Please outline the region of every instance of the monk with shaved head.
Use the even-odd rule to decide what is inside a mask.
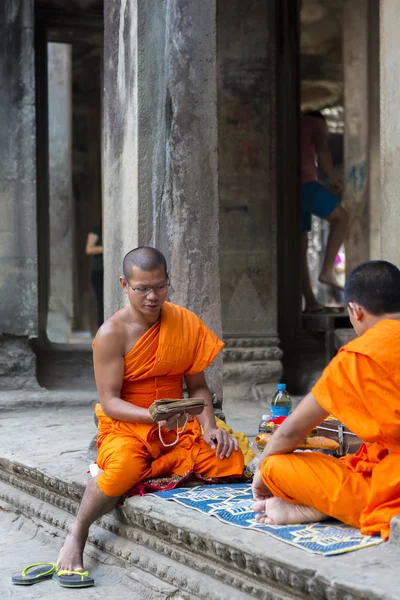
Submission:
[[[351,272],[345,287],[345,297],[351,322],[359,337],[344,346],[327,367],[312,390],[273,435],[263,454],[253,482],[254,508],[261,522],[269,524],[286,524],[317,521],[333,517],[359,529],[366,535],[380,535],[384,540],[389,538],[391,518],[400,513],[400,270],[384,260],[363,262]],[[318,453],[293,453],[300,441],[330,414],[343,423],[364,442],[357,453],[347,455],[340,459]]]
[[[114,508],[121,496],[146,479],[173,475],[182,476],[194,473],[213,478],[243,475],[244,458],[236,440],[225,431],[218,429],[214,417],[212,403],[204,372],[223,348],[223,342],[192,312],[166,301],[169,283],[166,260],[162,253],[152,247],[143,247],[130,251],[124,258],[120,283],[128,301],[127,306],[108,319],[99,330],[94,341],[94,368],[100,403],[95,406],[99,424],[97,463],[102,472],[88,484],[78,513],[58,558],[57,570],[61,583],[68,577],[82,586],[94,584],[87,572],[83,572],[83,553],[90,525],[97,519]],[[181,414],[161,423],[161,428],[153,423],[148,407],[157,399],[182,399],[183,377],[190,397],[200,398],[205,401],[206,407],[198,417],[189,419],[190,415]]]

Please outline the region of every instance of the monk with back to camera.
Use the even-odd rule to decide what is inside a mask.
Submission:
[[[99,420],[98,453],[97,463],[102,472],[88,484],[78,513],[58,558],[56,577],[60,585],[77,586],[94,585],[87,572],[83,573],[83,552],[90,526],[96,519],[112,510],[122,495],[144,480],[165,475],[184,475],[191,471],[212,478],[232,476],[239,477],[243,474],[244,458],[237,441],[226,432],[217,428],[210,395],[204,373],[223,347],[223,342],[192,312],[166,301],[169,282],[165,257],[157,250],[148,246],[130,251],[124,258],[120,283],[130,303],[106,321],[97,333],[94,343],[94,368],[100,403],[96,405],[96,414]],[[189,415],[181,414],[161,423],[161,431],[153,422],[148,409],[155,399],[182,398],[182,376],[184,376],[190,397],[204,399],[206,406],[202,413],[189,421],[178,439],[177,430],[185,425]]]
[[[273,435],[262,456],[253,481],[254,509],[260,522],[271,524],[305,523],[319,521],[332,517],[357,528],[365,535],[381,535],[385,540],[389,538],[391,518],[400,513],[400,270],[392,264],[381,260],[360,263],[351,273],[345,285],[345,299],[352,325],[359,337],[344,346],[329,364],[312,390]],[[319,453],[293,453],[300,441],[330,414],[342,422],[364,442],[357,453],[339,459]]]

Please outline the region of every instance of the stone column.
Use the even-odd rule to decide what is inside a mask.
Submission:
[[[348,273],[359,263],[369,258],[369,236],[368,157],[369,153],[368,146],[369,141],[368,130],[369,117],[368,108],[368,66],[369,62],[368,43],[368,23],[369,3],[364,0],[345,0],[343,7],[343,48],[345,121],[344,142],[345,186],[344,203],[349,215],[349,225],[345,243],[346,257],[346,269]]]
[[[370,259],[379,259],[381,255],[381,190],[380,167],[380,88],[379,83],[380,77],[379,54],[380,50],[379,29],[379,2],[376,0],[369,0],[369,39],[368,43],[369,53],[369,69],[368,73],[369,81],[369,181],[369,214],[370,224],[369,231]]]
[[[381,109],[380,113],[381,171],[381,216],[382,220],[381,233],[381,254],[383,259],[390,261],[400,267],[400,246],[399,242],[400,220],[400,168],[400,122],[397,109],[400,105],[400,39],[399,35],[400,17],[400,3],[395,0],[382,0],[380,4],[380,93]]]
[[[35,386],[35,358],[27,340],[38,335],[37,237],[36,232],[35,91],[33,5],[32,0],[17,0],[0,3],[0,87],[1,91],[0,114],[1,145],[0,150],[0,389],[12,389]]]
[[[49,129],[49,206],[50,228],[50,293],[47,332],[49,341],[63,343],[69,342],[73,312],[73,216],[72,193],[72,134],[71,101],[72,84],[71,77],[71,48],[68,44],[48,44],[48,107]]]
[[[123,304],[123,296],[118,290],[122,259],[125,253],[138,245],[151,244],[161,249],[168,257],[172,287],[170,299],[192,310],[221,336],[221,322],[218,233],[216,78],[216,0],[168,0],[162,4],[156,0],[105,0],[105,81],[104,130],[105,142],[104,192],[105,296],[106,315],[110,314]],[[222,357],[218,357],[207,375],[210,387],[219,397],[222,393]]]
[[[227,346],[224,355],[224,385],[225,399],[229,401],[244,401],[266,399],[268,391],[280,377],[281,365],[277,334],[277,198],[276,123],[277,118],[275,61],[276,57],[275,29],[276,25],[275,3],[268,0],[252,3],[244,3],[240,0],[218,3],[218,104],[219,190],[220,200],[222,325]]]

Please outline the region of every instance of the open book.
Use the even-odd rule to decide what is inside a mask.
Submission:
[[[154,423],[165,420],[166,420],[175,415],[185,412],[193,416],[199,415],[203,410],[206,404],[204,400],[200,398],[188,398],[184,399],[162,399],[154,401],[152,405],[148,408]]]

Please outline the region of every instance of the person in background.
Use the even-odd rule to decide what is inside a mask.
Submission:
[[[321,305],[316,298],[312,289],[307,256],[308,244],[308,233],[311,229],[312,214],[327,220],[330,226],[330,230],[322,268],[319,277],[319,281],[342,291],[343,287],[337,282],[334,270],[336,257],[345,237],[348,220],[347,212],[340,206],[338,196],[343,192],[343,184],[334,171],[331,154],[328,147],[328,129],[323,115],[318,111],[305,112],[301,121],[301,190],[302,212],[302,290],[305,301],[305,312],[318,313],[329,309]],[[330,191],[317,181],[317,164],[329,178],[334,186],[335,194]]]
[[[104,322],[104,278],[103,255],[102,228],[102,221],[92,228],[87,237],[86,250],[86,254],[92,256],[91,269],[91,283],[95,294],[97,307],[97,325],[98,329]]]

